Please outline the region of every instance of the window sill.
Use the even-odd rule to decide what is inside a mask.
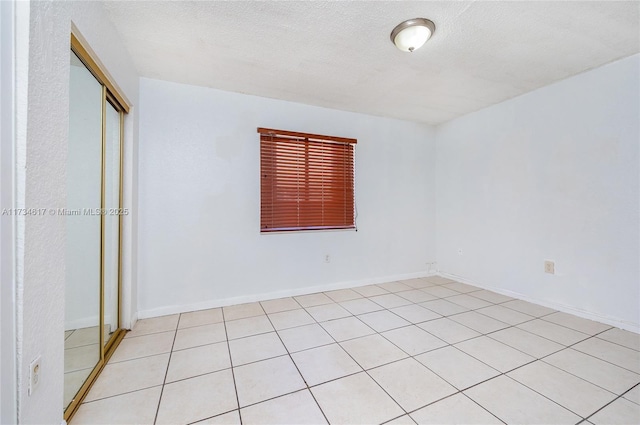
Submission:
[[[310,233],[341,232],[353,232],[353,231],[357,232],[357,226],[352,228],[337,228],[315,229],[293,230],[280,230],[264,231],[260,231],[260,235],[281,234],[295,234],[306,233]]]

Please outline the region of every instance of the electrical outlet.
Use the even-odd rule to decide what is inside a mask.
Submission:
[[[324,258],[324,262],[326,263],[330,263],[330,261],[331,259],[329,254],[326,254]]]
[[[555,274],[555,264],[554,262],[549,260],[545,260],[544,265],[544,269],[545,273],[554,274]]]
[[[30,397],[39,385],[40,380],[41,376],[41,357],[39,356],[32,361],[30,365],[29,384],[28,393]]]

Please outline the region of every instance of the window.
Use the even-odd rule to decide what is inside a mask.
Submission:
[[[261,169],[261,232],[336,229],[355,229],[354,198],[354,147],[358,140],[344,138],[269,129],[257,128],[260,135]]]

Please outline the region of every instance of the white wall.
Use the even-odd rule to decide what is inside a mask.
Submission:
[[[351,282],[355,284],[407,274],[426,274],[427,266],[435,257],[435,233],[434,142],[431,129],[424,125],[155,80],[141,79],[140,89],[139,284],[138,302],[140,318],[220,304],[307,291],[310,287]],[[355,174],[358,231],[311,232],[261,235],[259,231],[259,138],[256,127],[263,127],[357,138]],[[330,264],[324,262],[325,253],[331,256]]]
[[[14,217],[2,215],[0,221],[0,289],[0,423],[7,424],[16,422],[16,335],[15,300]],[[14,33],[14,1],[2,1],[0,5],[0,91],[2,95],[0,99],[0,210],[14,207],[14,117],[15,106],[14,93],[15,40]]]
[[[97,2],[60,2],[36,1],[32,2],[18,2],[17,36],[16,119],[16,206],[31,208],[63,208],[66,204],[66,174],[69,100],[70,36],[72,24],[76,26],[130,100],[137,106],[138,77],[117,33],[106,17],[101,4]],[[19,216],[16,225],[17,314],[18,404],[18,421],[23,424],[57,424],[62,420],[63,392],[63,345],[65,290],[65,216]],[[41,354],[41,377],[39,387],[33,395],[28,395],[28,382],[29,362]],[[128,118],[126,139],[135,146],[135,113]]]
[[[635,55],[449,122],[437,128],[437,253],[439,270],[483,286],[492,287],[550,305],[564,306],[570,310],[638,331],[640,320],[639,229],[639,56]],[[543,273],[544,259],[555,260],[556,275]]]

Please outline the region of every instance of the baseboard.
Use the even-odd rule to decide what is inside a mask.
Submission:
[[[512,291],[481,284],[451,273],[440,272],[436,273],[440,276],[451,279],[480,288],[492,291],[507,296],[536,304],[587,319],[599,322],[636,333],[640,333],[640,324],[630,322],[611,316],[587,311],[571,306],[529,296]]]
[[[138,312],[135,312],[131,317],[131,322],[130,320],[129,326],[130,327],[126,328],[130,330],[133,329],[135,325],[138,320]]]
[[[82,329],[92,327],[99,327],[99,316],[94,316],[92,317],[77,319],[69,322],[65,322],[65,331]],[[105,319],[105,323],[109,323],[111,320],[111,316],[107,316]]]
[[[261,301],[265,301],[273,299],[304,295],[334,290],[350,288],[415,278],[426,277],[435,275],[435,272],[425,271],[388,276],[351,281],[346,281],[316,286],[283,290],[265,293],[234,297],[224,299],[210,300],[198,303],[168,306],[146,310],[141,310],[137,312],[136,320],[194,311],[245,303]]]
[[[65,331],[74,330],[92,327],[99,327],[99,316],[94,316],[75,320],[69,322],[65,322]]]

